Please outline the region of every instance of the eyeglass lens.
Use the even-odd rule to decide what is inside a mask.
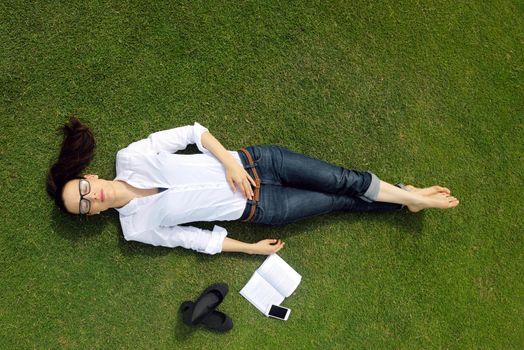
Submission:
[[[90,193],[90,186],[89,182],[83,179],[81,179],[79,183],[79,188],[81,196],[84,196]],[[90,208],[90,201],[87,199],[81,198],[80,201],[80,206],[79,208],[80,214],[86,214],[89,212]]]
[[[90,185],[88,181],[81,179],[79,184],[80,190],[81,195],[87,195],[90,191]]]

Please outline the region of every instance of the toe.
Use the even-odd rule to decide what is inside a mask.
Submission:
[[[448,189],[444,187],[439,186],[435,185],[437,186],[433,186],[432,188],[434,191],[443,193],[450,194],[450,193],[449,189]]]
[[[448,188],[444,187],[438,186],[440,190],[440,191],[450,194],[451,192]]]

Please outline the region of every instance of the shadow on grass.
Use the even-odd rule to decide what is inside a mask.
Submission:
[[[104,213],[87,218],[79,215],[71,215],[63,212],[59,209],[55,207],[51,212],[51,223],[52,229],[64,238],[74,242],[100,234],[108,223],[112,213]]]
[[[173,327],[174,327],[175,340],[176,338],[177,342],[179,341],[185,341],[193,336],[194,333],[199,330],[202,326],[191,327],[187,325],[182,321],[182,317],[180,312],[177,312],[177,315],[176,322]]]
[[[424,217],[424,212],[413,214],[406,211],[383,213],[345,213],[341,212],[327,214],[299,221],[295,223],[279,226],[243,223],[237,221],[223,222],[197,222],[186,225],[199,227],[203,229],[212,230],[214,225],[222,226],[228,230],[228,237],[247,242],[256,242],[263,239],[270,238],[286,239],[296,235],[306,235],[309,231],[320,228],[328,223],[355,222],[383,223],[394,226],[408,237],[419,237],[422,232]],[[119,227],[119,248],[123,255],[140,255],[152,257],[160,257],[172,253],[184,256],[197,255],[198,260],[204,262],[212,262],[218,259],[218,255],[209,256],[181,248],[176,249],[154,246],[132,241],[126,241],[122,233],[117,211],[109,211],[88,218],[68,215],[55,208],[52,212],[51,219],[53,230],[66,239],[76,241],[100,234],[108,223],[112,223],[115,227]],[[232,253],[228,255],[237,255],[247,260],[257,259],[256,257],[240,253]]]
[[[239,224],[247,227],[239,230],[240,232],[249,230],[248,236],[255,236],[255,240],[273,237],[277,238],[284,239],[297,235],[307,235],[307,232],[320,228],[325,225],[330,224],[366,222],[371,224],[382,223],[392,226],[409,236],[414,237],[418,237],[422,234],[424,219],[424,211],[415,214],[404,211],[395,211],[397,212],[369,213],[347,213],[341,212],[326,214],[312,218],[308,218],[294,223],[280,226],[275,226],[256,224]]]

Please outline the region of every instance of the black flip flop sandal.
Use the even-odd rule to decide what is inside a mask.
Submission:
[[[209,330],[220,332],[227,332],[233,328],[233,323],[231,318],[225,314],[219,311],[214,310],[203,318],[199,323]],[[195,326],[195,324],[191,322],[191,318],[193,314],[195,305],[192,301],[186,301],[181,305],[180,309],[184,323],[191,326]]]

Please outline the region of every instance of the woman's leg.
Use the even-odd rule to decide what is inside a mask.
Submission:
[[[410,211],[417,212],[426,208],[440,208],[444,209],[449,208],[456,207],[459,203],[458,199],[450,195],[449,189],[438,186],[434,186],[426,189],[418,189],[412,186],[408,186],[406,191],[383,181],[380,181],[379,189],[376,200],[381,202],[396,203],[406,205]]]
[[[422,190],[413,188],[409,192],[380,180],[373,173],[346,169],[287,149],[280,146],[270,145],[268,146],[252,146],[247,148],[256,160],[263,183],[287,186],[318,192],[348,196],[355,196],[370,202],[376,201],[406,205],[410,211],[415,212],[425,208],[448,208],[458,206],[458,200],[450,195],[449,190],[436,186]],[[432,189],[440,189],[432,194]]]
[[[254,158],[262,183],[279,185],[332,194],[365,197],[375,197],[378,192],[379,180],[375,175],[369,172],[351,170],[289,150],[283,147],[274,145],[248,146],[247,148]]]
[[[389,203],[375,202],[368,202],[353,196],[347,196],[310,191],[291,187],[287,187],[279,185],[266,185],[262,185],[261,197],[254,217],[252,222],[256,223],[274,225],[284,225],[304,219],[337,211],[358,212],[382,212],[402,209],[402,205]]]

